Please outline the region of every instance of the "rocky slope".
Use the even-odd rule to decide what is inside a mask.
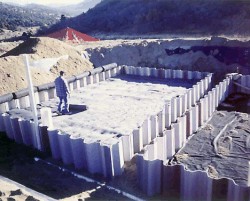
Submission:
[[[178,35],[184,33],[187,35],[216,35],[220,34],[235,35],[245,35],[250,33],[248,28],[250,24],[250,17],[249,13],[250,9],[250,2],[242,0],[235,1],[221,0],[220,1],[214,0],[207,1],[199,0],[192,1],[186,0],[157,0],[153,1],[149,0],[128,0],[124,1],[110,0],[104,0],[89,11],[78,16],[59,23],[53,26],[49,31],[64,27],[69,26],[83,32],[92,33],[105,33],[109,35],[113,33],[138,35],[155,34],[173,34]]]
[[[20,26],[24,27],[43,26],[51,25],[57,22],[60,18],[60,13],[57,11],[47,8],[49,7],[35,6],[36,7],[28,6],[28,7],[13,5],[7,4],[0,2],[0,29],[4,29],[15,30]]]

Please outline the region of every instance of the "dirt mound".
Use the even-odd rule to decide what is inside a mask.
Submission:
[[[93,68],[93,64],[88,60],[83,57],[81,52],[75,49],[75,47],[69,45],[61,41],[54,39],[43,37],[40,38],[32,38],[22,43],[18,46],[0,57],[0,95],[16,91],[27,87],[27,83],[25,71],[25,67],[22,54],[28,54],[31,62],[34,61],[40,60],[44,58],[58,58],[67,55],[69,59],[61,59],[54,64],[51,68],[49,72],[43,70],[38,68],[33,68],[31,69],[33,80],[34,85],[38,85],[50,82],[54,80],[60,70],[66,71],[66,77],[79,74],[85,71],[89,71]]]

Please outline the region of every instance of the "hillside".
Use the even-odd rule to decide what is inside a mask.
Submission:
[[[233,35],[235,34],[246,35],[250,33],[249,24],[250,26],[250,1],[240,0],[237,1],[233,0],[212,0],[208,1],[200,0],[191,1],[187,0],[157,0],[153,1],[149,0],[127,0],[123,1],[111,0],[103,0],[89,11],[78,16],[59,23],[51,27],[50,32],[56,29],[69,26],[86,33],[100,33],[109,34],[113,33],[126,34],[163,34],[161,33],[176,34],[180,33],[187,34],[217,35],[222,34]]]
[[[45,26],[53,24],[60,20],[61,15],[59,12],[44,6],[39,6],[32,4],[33,5],[21,6],[11,5],[0,2],[0,29],[16,30],[19,27],[28,27],[41,26]]]
[[[82,2],[77,4],[69,5],[58,7],[52,7],[55,9],[61,12],[62,13],[67,14],[74,17],[75,16],[82,14],[82,13],[87,11],[95,6],[96,4],[101,2],[101,0],[86,0]]]

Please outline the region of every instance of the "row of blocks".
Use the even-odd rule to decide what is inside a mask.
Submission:
[[[36,148],[38,147],[37,141],[37,137],[35,134],[35,130],[36,128],[33,120],[21,118],[16,116],[13,116],[7,113],[4,113],[0,115],[0,131],[5,131],[7,135],[8,138],[14,140],[15,142]],[[41,140],[43,143],[43,150],[45,150],[45,146],[47,146],[48,142],[46,133],[47,127],[46,127],[41,124],[40,124],[38,129]]]
[[[223,102],[228,95],[233,92],[233,83],[231,77],[228,77],[222,81],[211,90],[195,105],[190,108],[183,116],[178,118],[177,122],[171,124],[170,129],[165,130],[162,136],[157,138],[150,144],[145,147],[143,154],[136,155],[138,156],[137,165],[137,171],[139,182],[141,185],[140,187],[149,195],[154,195],[155,193],[159,193],[162,186],[166,181],[160,181],[160,175],[155,174],[159,167],[155,165],[151,167],[150,164],[158,164],[161,164],[156,161],[163,161],[170,158],[185,144],[187,138],[193,133],[198,130],[199,127],[204,125],[208,120],[221,102]],[[143,178],[140,177],[141,171],[145,171],[146,169],[146,173]],[[151,186],[151,188],[145,188],[145,186]],[[159,185],[154,185],[157,183]]]
[[[191,80],[193,79],[200,80],[207,76],[210,73],[206,72],[193,71],[179,70],[170,69],[158,68],[143,67],[125,66],[125,74],[130,75],[142,76],[147,77],[152,77],[168,79],[182,79]]]
[[[236,81],[242,86],[244,86],[241,88],[240,87],[236,90],[239,92],[247,94],[250,94],[250,75],[241,75],[241,77]],[[245,88],[244,88],[243,87],[247,87]],[[246,88],[248,88],[247,90]]]
[[[187,138],[193,133],[197,131],[199,127],[204,125],[211,116],[218,106],[220,102],[224,101],[226,96],[232,92],[232,81],[230,78],[226,78],[223,82],[219,83],[215,88],[202,98],[200,100],[197,104],[193,106],[182,115],[177,117],[177,121],[168,121],[169,127],[163,131],[161,136],[157,136],[150,144],[145,147],[144,154],[145,160],[153,160],[158,159],[163,160],[171,158],[185,143]]]
[[[160,193],[168,198],[173,198],[174,200],[193,201],[210,201],[214,200],[241,201],[245,201],[250,199],[250,187],[246,187],[237,185],[233,180],[227,178],[219,179],[214,179],[210,177],[206,171],[192,171],[188,170],[182,165],[176,165],[170,166],[161,160],[152,160],[154,161],[145,160],[142,155],[138,155],[137,160],[140,164],[138,172],[139,184],[144,192],[147,192],[147,196],[152,196],[156,194],[156,193]],[[154,174],[150,174],[147,172],[154,172]],[[154,181],[149,183],[148,180]]]

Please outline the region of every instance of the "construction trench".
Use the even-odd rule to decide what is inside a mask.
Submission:
[[[209,121],[219,105],[231,94],[239,90],[244,93],[248,93],[250,76],[245,76],[237,74],[228,74],[226,78],[215,85],[212,74],[205,72],[178,70],[163,68],[135,67],[131,66],[119,66],[113,63],[68,79],[71,95],[70,106],[71,104],[72,115],[57,116],[55,112],[58,101],[56,98],[54,84],[50,83],[35,88],[35,94],[39,116],[39,140],[35,134],[35,128],[31,113],[29,109],[30,105],[28,91],[24,90],[6,95],[0,97],[0,131],[4,131],[9,138],[26,145],[45,151],[50,150],[53,158],[58,160],[62,160],[64,164],[74,164],[76,169],[84,169],[91,173],[96,173],[111,178],[122,174],[124,170],[124,163],[136,157],[138,185],[149,197],[160,193],[169,196],[176,196],[182,200],[212,200],[219,197],[228,200],[250,200],[250,176],[249,163],[246,169],[246,182],[242,185],[236,184],[231,178],[215,179],[209,176],[208,171],[191,171],[183,165],[169,165],[168,163],[186,144],[190,137]],[[236,79],[238,84],[245,88],[239,88],[234,83]],[[199,190],[192,188],[192,184],[199,186]],[[220,192],[227,192],[222,196]]]

